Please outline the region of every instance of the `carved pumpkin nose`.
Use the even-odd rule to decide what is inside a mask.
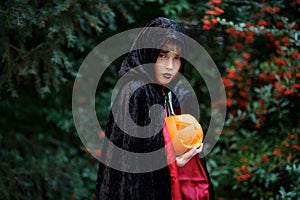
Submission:
[[[171,137],[174,150],[176,155],[179,155],[184,153],[188,151],[196,144],[197,148],[201,145],[203,138],[203,131],[201,126],[198,122],[192,115],[186,114],[181,114],[183,115],[178,115],[166,117],[165,120],[167,127]]]

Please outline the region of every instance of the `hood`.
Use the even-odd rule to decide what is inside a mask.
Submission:
[[[123,61],[121,67],[119,71],[120,78],[126,74],[126,77],[137,77],[140,79],[149,81],[156,82],[154,72],[154,64],[156,61],[160,50],[163,46],[168,40],[173,39],[181,45],[183,53],[183,57],[185,57],[187,50],[185,43],[184,36],[185,30],[181,25],[174,21],[161,17],[159,17],[149,22],[140,32],[134,42],[129,53]],[[181,69],[181,73],[185,62],[182,58]],[[173,84],[179,81],[175,79],[171,83]],[[156,48],[144,48],[149,46],[154,47]],[[152,29],[154,28],[160,28],[158,29]]]

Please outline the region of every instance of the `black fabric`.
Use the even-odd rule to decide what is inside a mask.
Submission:
[[[141,153],[146,153],[165,148],[164,140],[162,128],[155,134],[153,129],[147,127],[150,124],[154,124],[161,128],[164,121],[164,115],[162,110],[157,110],[149,109],[155,105],[164,106],[164,98],[161,94],[169,92],[168,88],[154,83],[155,79],[153,72],[153,65],[158,57],[159,49],[142,49],[132,50],[128,55],[123,62],[119,73],[120,77],[127,76],[123,81],[123,86],[119,91],[114,100],[107,122],[105,132],[106,136],[113,144],[122,149],[130,152]],[[166,200],[171,199],[171,185],[170,174],[164,150],[152,160],[148,160],[142,163],[134,156],[129,158],[118,154],[114,149],[110,148],[109,142],[105,139],[102,150],[101,159],[108,163],[115,162],[121,167],[133,166],[137,171],[145,165],[150,168],[156,169],[144,173],[135,173],[120,171],[112,168],[99,161],[99,165],[96,189],[96,200],[128,199],[137,200],[143,199],[148,200]],[[135,41],[132,48],[133,49],[145,42],[153,40],[152,35],[147,31],[147,27],[158,27],[166,29],[165,37],[160,37],[157,42],[162,45],[170,38],[175,39],[184,44],[183,40],[176,32],[183,32],[183,29],[176,23],[168,19],[162,18],[157,18],[150,22],[140,34]],[[190,106],[196,105],[191,103],[191,93],[182,86],[180,80],[175,79],[169,87],[179,95],[174,96],[173,101],[173,107],[178,111],[182,105],[187,104]],[[129,120],[142,127],[146,127],[143,132],[139,132],[134,126],[130,126]],[[165,163],[164,167],[157,170],[155,167],[157,163]],[[120,120],[125,127],[120,127]],[[151,66],[144,67],[148,62]],[[197,113],[192,113],[197,119]],[[117,112],[113,112],[116,107]],[[136,66],[143,66],[138,68]],[[184,60],[182,66],[184,65]]]
[[[115,170],[100,163],[97,184],[97,199],[166,199],[170,199],[170,182],[169,171],[167,166],[159,170],[145,173],[128,173]],[[105,132],[107,137],[117,146],[127,151],[139,153],[145,153],[154,151],[164,147],[164,141],[162,132],[148,138],[138,138],[127,134],[122,131],[115,122],[114,117],[122,117],[123,113],[119,112],[121,116],[113,116],[112,112],[110,114],[106,130]],[[145,125],[150,123],[148,112],[153,103],[163,105],[163,100],[160,96],[156,86],[150,85],[146,85],[139,89],[138,89],[130,99],[130,111],[133,121],[140,125]],[[154,161],[160,161],[166,158],[163,151],[159,158],[156,157],[152,162],[150,159],[148,163],[141,163],[136,159],[121,158],[120,165],[125,165],[134,164],[138,168],[145,164],[148,166],[154,165]],[[127,94],[126,91],[121,91],[118,96],[113,106],[121,106]],[[109,150],[106,146],[105,142],[102,154],[107,159],[111,158],[114,159],[114,152]],[[163,116],[157,115],[156,121],[163,120]],[[151,129],[142,133],[148,135],[152,134]],[[136,82],[134,81],[129,84],[136,84]]]

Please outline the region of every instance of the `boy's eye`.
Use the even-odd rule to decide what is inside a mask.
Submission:
[[[181,60],[181,57],[180,56],[176,56],[175,59],[176,60]]]
[[[166,55],[165,53],[161,53],[160,52],[159,57],[163,58],[167,56]]]

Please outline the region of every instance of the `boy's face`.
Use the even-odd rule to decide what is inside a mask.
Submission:
[[[160,52],[156,61],[154,68],[156,79],[157,82],[162,85],[166,85],[170,83],[177,75],[180,69],[181,65],[181,52],[180,48],[173,44],[166,44]]]

